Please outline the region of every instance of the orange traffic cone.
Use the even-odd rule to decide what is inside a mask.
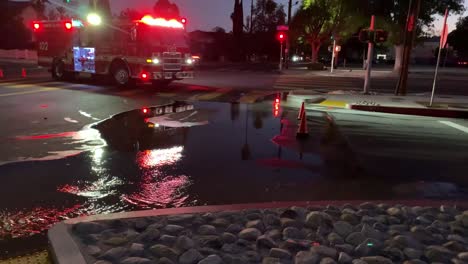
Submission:
[[[0,69],[0,78],[4,78],[4,73],[2,69]]]
[[[302,116],[305,111],[305,102],[302,102],[302,103],[297,119],[300,120],[301,120]]]
[[[26,78],[27,75],[26,70],[25,68],[22,68],[21,76],[24,78]]]
[[[296,137],[299,139],[304,139],[308,137],[309,135],[308,131],[307,122],[306,112],[304,111],[302,114],[302,115],[298,131],[297,132]]]

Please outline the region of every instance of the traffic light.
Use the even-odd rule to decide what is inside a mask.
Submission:
[[[71,1],[72,0],[63,0],[64,3],[69,4]]]
[[[369,42],[374,40],[374,32],[369,29],[362,29],[359,33],[359,40],[364,43],[369,43]]]
[[[389,33],[387,31],[381,30],[375,30],[375,34],[374,39],[375,43],[382,43],[387,41],[388,39]]]
[[[281,31],[277,33],[277,37],[278,41],[282,42],[280,43],[284,42],[287,36],[285,32]]]

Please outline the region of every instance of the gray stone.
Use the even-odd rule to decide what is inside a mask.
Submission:
[[[167,225],[162,229],[166,232],[172,235],[176,235],[184,229],[185,228],[179,225]]]
[[[253,220],[262,219],[262,215],[260,213],[252,212],[254,213],[250,213],[245,216],[246,219],[249,220]]]
[[[94,262],[94,264],[112,264],[112,262],[107,261],[103,260],[99,260],[99,261]]]
[[[195,217],[194,215],[190,214],[184,214],[182,215],[171,215],[167,217],[167,221],[171,223],[190,223]]]
[[[424,216],[418,216],[416,219],[415,223],[423,225],[428,225],[432,224],[432,221],[426,217]]]
[[[277,245],[275,241],[273,239],[266,235],[261,235],[263,236],[258,237],[256,243],[257,241],[257,247],[259,248],[263,247],[268,248],[268,249],[277,247]]]
[[[222,247],[223,243],[222,242],[218,236],[211,235],[207,235],[205,236],[200,236],[196,237],[196,239],[201,247],[207,247],[218,248],[218,249]]]
[[[250,250],[245,252],[244,251],[243,255],[249,263],[259,263],[260,259],[261,261],[261,257],[256,251]]]
[[[344,264],[351,263],[353,259],[348,254],[344,252],[340,252],[338,258],[338,263]]]
[[[160,240],[163,244],[171,246],[176,242],[177,238],[177,237],[169,235],[162,235],[160,239]]]
[[[354,214],[352,215],[356,214],[357,209],[355,208],[351,208],[347,207],[349,208],[344,208],[341,213],[344,214]]]
[[[201,254],[206,256],[211,255],[216,255],[220,252],[216,249],[215,249],[208,247],[200,247],[202,248],[198,248],[198,249]]]
[[[347,222],[342,221],[338,221],[333,224],[334,229],[336,233],[343,237],[346,237],[353,232],[353,226]]]
[[[280,230],[276,229],[273,229],[268,231],[264,234],[271,238],[276,240],[277,239],[283,238],[282,237],[282,232]]]
[[[256,240],[261,234],[261,233],[258,229],[254,228],[247,228],[239,232],[238,236],[243,239],[250,240]]]
[[[392,240],[393,244],[401,249],[407,248],[408,247],[417,249],[421,249],[422,247],[421,243],[409,236],[401,235],[397,235],[399,236],[395,236]]]
[[[221,235],[221,239],[223,243],[234,243],[237,239],[237,237],[233,234],[226,232]]]
[[[336,262],[333,258],[327,257],[323,258],[320,262],[320,264],[336,264]]]
[[[311,251],[316,253],[322,256],[334,258],[336,258],[338,253],[336,249],[330,247],[319,245],[320,246],[315,246],[311,248]]]
[[[157,229],[147,229],[137,237],[138,242],[139,241],[146,242],[146,243],[155,242],[160,238],[160,231]]]
[[[284,229],[282,233],[284,239],[299,239],[304,238],[304,237],[300,230],[294,227],[288,227]]]
[[[354,249],[354,247],[352,245],[348,244],[342,244],[340,245],[335,245],[335,248],[339,251],[340,251],[344,252],[348,254],[352,254],[352,253]]]
[[[366,256],[368,257],[363,257],[360,259],[364,261],[368,264],[393,264],[393,263],[390,259],[380,256]]]
[[[136,220],[135,218],[134,224],[134,228],[139,231],[142,231],[146,229],[148,225],[148,223],[145,218],[137,218]]]
[[[188,250],[194,247],[195,245],[194,241],[190,238],[186,236],[179,236],[176,241],[175,244],[176,247],[184,251],[184,250]]]
[[[266,214],[263,219],[264,224],[267,226],[279,226],[281,224],[280,219],[277,215],[271,214]]]
[[[173,249],[164,245],[160,244],[156,244],[149,248],[149,250],[154,256],[162,258],[163,257],[165,257],[171,259],[176,259],[178,255],[178,253]]]
[[[410,230],[412,234],[413,237],[420,241],[424,243],[433,243],[434,241],[435,240],[433,235],[422,226],[420,225],[416,225],[418,226],[413,226]]]
[[[325,224],[333,222],[331,216],[325,213],[317,211],[313,211],[308,214],[306,218],[306,224],[310,227],[318,228],[319,227]]]
[[[456,241],[464,244],[468,244],[468,241],[466,239],[459,235],[453,234],[447,236],[447,240],[454,241]]]
[[[382,233],[376,230],[370,226],[366,224],[364,224],[362,228],[361,233],[366,237],[375,239],[379,240],[382,239],[383,236]]]
[[[361,257],[366,256],[368,256],[370,252],[370,248],[365,244],[361,243],[354,249],[354,255]]]
[[[468,211],[465,211],[461,216],[461,217],[460,221],[462,226],[466,228],[468,228]]]
[[[362,233],[358,232],[355,232],[350,234],[346,237],[345,241],[350,244],[354,246],[356,246],[363,242],[366,238],[365,237]]]
[[[223,262],[221,258],[217,255],[210,255],[205,258],[199,261],[198,264],[222,264]]]
[[[128,238],[120,236],[115,236],[117,237],[112,237],[103,241],[103,243],[112,246],[120,246],[125,244],[129,241]]]
[[[127,254],[127,249],[122,247],[115,247],[106,251],[100,258],[101,258],[113,261],[117,260],[121,258]]]
[[[268,257],[264,257],[262,261],[262,264],[282,264],[279,258]]]
[[[397,216],[397,217],[402,215],[402,210],[399,208],[395,207],[391,207],[386,210],[387,214],[393,216]]]
[[[375,223],[379,221],[374,217],[369,217],[371,216],[364,215],[361,219],[361,223],[371,225],[371,226]]]
[[[411,248],[405,248],[403,251],[405,255],[408,259],[418,259],[422,256],[423,252],[420,250],[415,249]]]
[[[230,223],[227,219],[223,218],[217,218],[211,222],[211,225],[213,225],[217,227],[222,227],[224,228],[230,225]]]
[[[193,264],[197,263],[199,263],[197,262],[204,258],[203,257],[200,253],[200,252],[195,249],[190,249],[186,251],[179,257],[179,263],[182,264]]]
[[[340,219],[353,225],[355,225],[359,223],[360,221],[359,217],[354,214],[353,214],[346,213],[341,215]]]
[[[334,245],[338,244],[342,244],[344,243],[344,239],[339,235],[336,233],[333,232],[329,234],[327,238],[330,243],[330,244]]]
[[[143,254],[144,250],[144,245],[142,244],[136,243],[132,243],[132,244],[129,249],[129,251],[130,255],[135,256],[141,256]]]
[[[364,261],[359,259],[354,259],[352,262],[352,264],[366,264],[368,263]]]
[[[468,264],[468,262],[460,260],[461,259],[454,258],[451,260],[453,264]]]
[[[217,235],[217,231],[215,227],[211,225],[203,225],[198,228],[197,232],[202,235]]]
[[[287,218],[281,218],[280,220],[281,226],[282,228],[291,227],[302,228],[304,224],[299,221],[293,219]]]
[[[119,263],[124,264],[149,264],[153,263],[150,259],[138,257],[129,257],[127,258],[126,258],[122,261]]]
[[[243,251],[243,247],[242,247],[237,244],[234,243],[230,244],[224,244],[221,249],[223,251],[228,253],[232,253],[236,254],[241,252]]]
[[[452,257],[453,258],[455,255],[455,253],[441,246],[428,246],[425,251],[424,255],[432,262],[437,262],[448,263]]]
[[[237,224],[232,224],[227,227],[226,232],[232,233],[233,234],[237,234],[243,229],[241,225]]]
[[[405,256],[403,252],[399,249],[395,247],[387,247],[382,250],[381,255],[386,257],[390,259],[395,262],[399,262],[398,263],[404,260],[405,258]]]
[[[255,228],[262,231],[263,229],[264,231],[265,227],[262,221],[258,219],[256,220],[252,220],[247,222],[246,224],[246,228]]]
[[[360,210],[361,209],[370,210],[375,210],[377,207],[374,203],[368,202],[366,202],[359,205]]]
[[[463,253],[459,253],[457,256],[460,260],[464,261],[468,261],[468,252],[461,252]]]
[[[408,260],[402,263],[405,264],[427,264],[427,263],[421,260],[417,259],[412,259],[414,260]]]
[[[157,263],[160,264],[174,264],[174,263],[171,259],[164,257],[162,258],[160,258]]]
[[[301,251],[296,254],[294,261],[295,264],[316,264],[318,263],[320,258],[319,255],[313,252],[309,251]]]
[[[99,223],[91,222],[81,222],[74,225],[74,230],[79,234],[94,234],[99,233],[106,229],[107,228],[103,225]]]
[[[467,248],[464,245],[459,242],[455,241],[450,241],[448,242],[443,244],[444,247],[452,251],[461,252],[465,250]]]
[[[101,254],[101,249],[99,247],[92,245],[90,245],[85,248],[86,253],[88,253],[90,255],[95,256]]]
[[[279,248],[271,248],[269,254],[269,256],[273,258],[286,259],[290,259],[292,256],[290,252],[286,250]]]
[[[388,219],[387,220],[388,224],[393,225],[401,224],[401,220],[398,218],[394,216],[390,216],[386,218]]]

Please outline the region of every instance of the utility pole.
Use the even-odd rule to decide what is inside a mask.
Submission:
[[[290,44],[291,39],[289,36],[286,43],[285,59],[286,61],[286,68],[290,67],[289,66],[289,62],[290,52],[291,42]],[[288,19],[287,23],[288,27],[290,27],[292,18],[292,0],[289,0],[288,7]]]
[[[254,0],[251,0],[250,18],[250,34],[252,34],[253,30],[253,18],[254,4]]]
[[[336,43],[336,39],[333,35],[333,40],[332,55],[331,64],[331,68],[330,72],[333,73],[334,71],[335,61]]]
[[[395,91],[395,95],[406,95],[407,89],[407,85],[409,66],[410,59],[414,41],[416,34],[416,30],[418,17],[421,4],[421,0],[410,0],[408,14],[406,24],[404,39],[404,47],[402,63],[399,80]]]
[[[374,41],[373,39],[369,41],[368,45],[367,64],[364,86],[364,94],[369,94],[370,87],[371,83],[371,74],[372,66],[374,51]],[[375,27],[375,17],[373,14],[371,17],[371,21],[369,30],[374,33]]]

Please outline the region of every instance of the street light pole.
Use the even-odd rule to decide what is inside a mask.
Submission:
[[[289,56],[291,44],[290,41],[291,38],[288,38],[286,44],[285,58],[286,62],[286,68],[290,67],[289,66]],[[291,24],[292,14],[292,0],[289,0],[288,7],[288,19],[287,24],[289,28]]]
[[[364,94],[369,94],[370,87],[371,83],[371,75],[372,65],[374,53],[374,41],[373,39],[369,41],[368,45],[367,64],[364,87]],[[373,14],[371,18],[370,30],[372,33],[375,29],[375,17]]]
[[[253,30],[253,16],[254,4],[254,0],[251,0],[251,4],[250,17],[250,34],[252,34]]]

